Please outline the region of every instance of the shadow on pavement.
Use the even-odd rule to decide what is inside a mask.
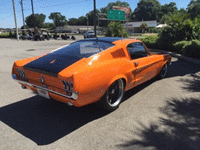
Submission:
[[[133,134],[133,139],[117,146],[124,149],[134,149],[135,147],[146,148],[151,148],[159,150],[190,150],[200,150],[200,98],[192,98],[178,99],[174,98],[166,101],[166,105],[162,108],[160,108],[160,112],[166,116],[158,118],[158,122],[152,122],[149,126],[145,126],[142,122],[138,122],[139,126]],[[168,71],[167,78],[178,76],[190,75],[190,78],[186,79],[181,79],[177,81],[184,83],[182,88],[190,92],[200,92],[200,66],[186,61],[179,60],[171,63],[173,64],[169,66]],[[150,84],[156,80],[153,79],[139,86],[139,88],[143,89]],[[134,138],[138,136],[140,138]]]
[[[200,71],[200,65],[190,62],[180,59],[176,60],[178,61],[174,61],[170,62],[173,64],[169,66],[168,69],[167,78],[172,77],[179,76],[183,76],[189,74],[194,74]]]
[[[200,92],[200,72],[199,74],[195,73],[197,74],[193,73],[195,74],[190,74],[191,78],[192,79],[179,79],[181,80],[179,81],[184,83],[184,87],[181,87],[184,89],[191,92]]]
[[[176,99],[173,99],[167,102],[166,106],[160,109],[161,112],[166,115],[166,118],[159,118],[159,122],[157,123],[151,123],[148,127],[144,125],[140,122],[138,123],[140,126],[137,131],[138,132],[132,133],[135,135],[133,136],[137,135],[142,139],[133,139],[123,144],[117,146],[122,147],[124,148],[122,149],[129,149],[134,146],[138,145],[142,147],[153,147],[154,149],[161,150],[199,150],[200,148],[200,100],[198,99],[190,98],[192,99],[184,99],[180,100]]]
[[[73,107],[68,107],[66,104],[58,102],[54,100],[49,100],[38,96],[35,96],[0,108],[0,120],[21,134],[25,136],[33,141],[39,145],[46,145],[51,143],[63,137],[77,129],[94,120],[102,117],[109,114],[105,112],[92,105],[88,105],[84,107],[79,108]]]

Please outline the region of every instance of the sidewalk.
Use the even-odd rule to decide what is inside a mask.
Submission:
[[[159,52],[169,54],[173,57],[179,58],[193,63],[200,65],[200,60],[198,59],[191,58],[183,56],[180,54],[179,54],[172,52],[162,50],[154,49],[149,49],[150,51],[155,52]]]

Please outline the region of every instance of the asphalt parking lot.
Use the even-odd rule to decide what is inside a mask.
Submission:
[[[40,55],[62,46],[66,45],[73,41],[68,40],[32,41],[19,41],[7,39],[0,39],[0,149],[4,150],[41,149],[71,149],[75,150],[92,149],[105,149],[114,150],[118,149],[149,150],[157,150],[155,149],[170,150],[191,149],[196,150],[200,150],[200,65],[195,64],[178,58],[172,58],[172,64],[168,69],[167,77],[162,80],[153,79],[125,93],[125,99],[117,110],[111,113],[104,112],[93,105],[89,105],[81,108],[69,107],[65,104],[53,100],[49,100],[38,96],[28,90],[21,89],[20,85],[11,79],[11,72],[14,61],[25,58]]]

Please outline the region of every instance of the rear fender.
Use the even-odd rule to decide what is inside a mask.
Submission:
[[[108,88],[109,87],[113,84],[111,83],[113,83],[118,80],[120,79],[124,79],[125,80],[124,87],[125,88],[127,81],[127,79],[125,75],[121,74],[116,76],[115,76],[110,80]]]

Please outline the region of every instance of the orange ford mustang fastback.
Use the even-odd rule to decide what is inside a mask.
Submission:
[[[60,48],[42,56],[25,59],[17,61],[14,63],[12,71],[12,77],[21,84],[23,89],[29,89],[46,98],[51,98],[66,103],[71,106],[73,105],[79,107],[96,102],[104,109],[110,111],[117,109],[124,96],[124,92],[157,76],[157,77],[162,78],[166,76],[167,68],[170,63],[171,59],[170,55],[164,54],[152,54],[140,40],[120,38],[103,37],[101,38],[95,38],[84,40],[80,40],[70,44],[70,45]]]

